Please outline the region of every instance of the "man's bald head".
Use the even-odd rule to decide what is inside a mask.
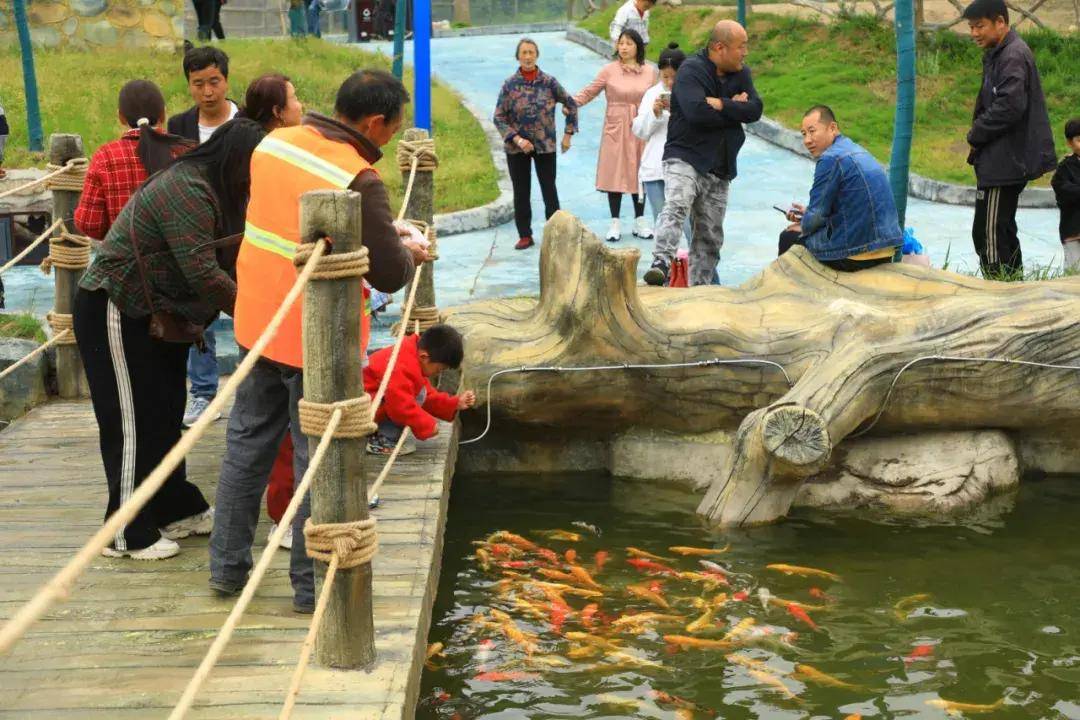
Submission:
[[[718,22],[711,32],[707,49],[709,58],[721,73],[731,73],[740,71],[743,66],[743,62],[748,52],[748,37],[746,31],[737,21],[726,19]]]

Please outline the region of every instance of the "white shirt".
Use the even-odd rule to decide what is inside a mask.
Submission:
[[[213,133],[222,124],[211,126],[207,126],[200,123],[198,125],[199,137],[199,143],[201,144],[207,141]],[[230,112],[226,121],[233,119],[238,114],[238,107],[232,101],[228,101],[230,108]]]
[[[663,110],[659,118],[653,113],[653,105],[662,92],[668,92],[661,81],[646,91],[640,103],[638,113],[632,124],[632,130],[635,136],[646,142],[639,171],[639,181],[644,182],[664,179],[662,166],[664,149],[666,143],[670,114],[669,110]]]
[[[624,30],[635,30],[641,35],[643,42],[647,45],[649,41],[648,27],[651,10],[646,10],[643,15],[639,13],[634,0],[629,0],[620,7],[609,27],[609,33],[612,44],[616,44],[620,36]]]

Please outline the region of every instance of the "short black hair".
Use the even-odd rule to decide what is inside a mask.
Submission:
[[[418,343],[418,348],[427,352],[432,361],[445,365],[452,370],[460,367],[464,354],[463,339],[459,331],[451,326],[444,324],[439,324],[429,328],[421,334]]]
[[[520,50],[522,46],[527,44],[532,45],[537,52],[537,56],[539,57],[539,49],[538,45],[534,39],[527,37],[522,37],[519,41],[516,47],[515,52],[515,59],[518,59],[520,54]]]
[[[229,74],[229,59],[226,53],[216,47],[204,46],[191,49],[183,55],[183,69],[186,79],[193,72],[200,71],[212,66],[217,66],[222,75],[227,79]]]
[[[619,41],[624,37],[628,37],[635,43],[636,49],[636,60],[639,65],[643,65],[645,61],[645,43],[642,37],[636,30],[630,29],[623,30],[618,39]],[[615,58],[618,59],[618,52],[616,47]]]
[[[383,115],[387,121],[397,119],[403,111],[404,104],[410,101],[410,96],[404,85],[392,73],[375,69],[360,69],[344,81],[337,94],[335,105],[335,112],[353,122],[372,115]]]
[[[817,112],[821,121],[826,125],[837,122],[835,114],[829,106],[825,105],[815,105],[807,110],[803,116],[805,118]]]
[[[685,54],[679,47],[678,42],[672,42],[660,53],[657,64],[659,69],[662,70],[669,67],[677,71],[686,58]]]
[[[1071,140],[1076,137],[1080,136],[1080,117],[1075,117],[1066,122],[1064,132],[1066,140]]]
[[[962,14],[963,18],[970,21],[975,20],[987,19],[993,21],[998,17],[1002,17],[1005,23],[1009,24],[1009,12],[1005,0],[975,0],[966,7]]]

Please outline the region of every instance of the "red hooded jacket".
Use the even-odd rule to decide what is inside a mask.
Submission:
[[[400,426],[408,426],[418,440],[430,439],[436,433],[437,419],[448,421],[454,420],[457,412],[458,397],[435,390],[422,372],[419,358],[418,335],[410,335],[404,339],[383,400],[375,416],[377,422],[387,419]],[[388,347],[373,353],[363,371],[364,390],[373,398],[385,374],[392,350]],[[426,398],[422,406],[416,402],[421,389],[426,389]]]

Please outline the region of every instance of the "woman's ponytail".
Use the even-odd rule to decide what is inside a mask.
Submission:
[[[119,110],[124,119],[131,128],[139,130],[139,138],[137,151],[140,161],[149,176],[169,166],[175,157],[174,148],[179,145],[191,145],[187,141],[181,138],[156,131],[153,126],[164,120],[165,104],[161,90],[153,83],[146,80],[132,80],[125,84],[119,94]]]

